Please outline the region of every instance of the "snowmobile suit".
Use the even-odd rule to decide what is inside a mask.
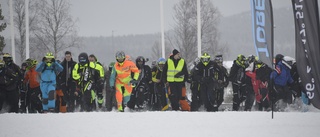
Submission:
[[[74,80],[78,81],[78,87],[80,88],[81,100],[82,101],[81,108],[84,111],[92,111],[94,107],[94,102],[96,95],[94,89],[98,87],[103,87],[104,71],[101,71],[100,65],[96,64],[93,62],[89,62],[82,65],[79,63],[75,65],[73,71],[72,70],[72,75]],[[102,91],[99,89],[97,89],[97,91]]]
[[[39,73],[41,73],[40,80],[40,87],[42,94],[42,101],[43,111],[53,111],[55,108],[55,99],[56,81],[56,73],[60,72],[64,69],[63,68],[57,61],[51,62],[53,63],[49,65],[43,61],[36,66],[36,71]]]
[[[137,108],[142,108],[143,104],[145,104],[147,101],[150,94],[150,84],[152,81],[152,77],[151,68],[147,65],[143,65],[141,66],[137,66],[140,72],[139,75],[138,81],[139,81],[137,85],[133,88],[128,105],[129,108],[134,109],[135,106],[139,107]],[[137,62],[136,65],[138,64]]]
[[[165,82],[164,84],[162,76],[162,72],[158,67],[154,67],[152,70],[152,80],[154,83],[154,92],[150,94],[154,94],[155,95],[153,96],[157,98],[151,98],[150,100],[154,100],[154,102],[151,102],[151,104],[155,111],[156,110],[167,110],[168,108],[168,104],[166,95],[166,91]]]
[[[27,93],[27,98],[28,102],[27,104],[29,112],[30,113],[32,113],[36,111],[36,109],[39,113],[42,112],[42,105],[41,98],[38,98],[42,95],[41,94],[39,79],[39,73],[35,70],[35,66],[34,66],[27,71],[24,80],[24,84],[29,83],[29,87]]]
[[[214,77],[216,82],[214,86],[214,88],[216,95],[216,99],[217,105],[218,106],[214,107],[214,111],[218,111],[219,106],[221,105],[224,100],[224,88],[228,86],[229,82],[229,78],[228,80],[229,74],[227,70],[224,66],[215,65],[214,70]]]
[[[216,95],[217,95],[214,90],[214,85],[216,85],[216,81],[214,77],[214,66],[216,65],[213,61],[209,61],[207,65],[206,64],[205,66],[203,62],[199,62],[195,67],[194,74],[195,79],[200,83],[200,95],[205,107],[207,111],[214,111],[214,107],[217,107]]]
[[[229,80],[232,81],[233,95],[233,111],[238,111],[241,103],[246,99],[246,85],[245,78],[246,80],[245,71],[245,67],[244,63],[237,59],[236,61],[235,59],[231,68],[230,73]]]
[[[7,108],[7,106],[4,106],[5,101],[9,108],[9,110],[7,111],[18,113],[19,108],[18,104],[19,100],[19,94],[17,90],[17,82],[16,82],[19,78],[19,76],[12,70],[3,65],[1,65],[0,68],[0,110],[1,112],[2,108]]]
[[[263,63],[261,66],[259,66],[256,72],[256,79],[260,81],[259,86],[258,94],[257,92],[255,93],[256,99],[257,102],[259,107],[258,109],[261,111],[262,111],[264,107],[265,109],[269,108],[270,104],[269,93],[269,87],[267,86],[270,86],[270,77],[269,77],[272,71],[272,69],[267,65]]]
[[[137,67],[134,62],[131,61],[127,59],[122,63],[116,62],[112,70],[109,82],[110,86],[115,85],[116,95],[117,104],[118,108],[119,111],[123,111],[123,109],[124,109],[122,105],[125,105],[125,107],[130,99],[130,97],[132,90],[132,86],[130,82],[133,80],[137,80],[139,77],[139,71]],[[131,73],[133,73],[133,78],[131,77]]]

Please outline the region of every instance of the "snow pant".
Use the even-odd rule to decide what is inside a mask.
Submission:
[[[243,85],[236,83],[232,83],[233,93],[233,111],[238,111],[240,107],[240,105],[245,99],[246,101],[246,88],[245,84]]]
[[[36,87],[34,88],[29,88],[29,89],[27,93],[27,99],[28,113],[36,113],[38,111],[40,113],[42,113],[42,102],[40,96],[41,98],[41,92],[40,87]]]
[[[288,86],[284,86],[274,85],[274,88],[276,92],[275,91],[276,95],[275,93],[276,101],[275,99],[274,103],[280,100],[281,99],[283,100],[284,104],[281,104],[284,106],[279,106],[280,109],[284,109],[286,106],[286,104],[292,104],[292,93],[289,89]]]
[[[66,86],[61,86],[61,92],[63,95],[61,100],[63,101],[61,103],[62,107],[66,106],[66,112],[74,112],[76,107],[76,103],[79,104],[80,100],[76,102],[76,101],[78,97],[78,96],[75,95],[76,89],[76,83],[74,82],[68,82],[68,85]],[[63,109],[65,108],[63,108],[62,111],[64,111]]]
[[[40,87],[42,94],[42,101],[43,111],[54,111],[55,107],[55,85],[56,83],[52,81],[47,82],[43,81],[40,83]]]
[[[106,89],[106,97],[105,95],[106,99],[106,105],[105,103],[107,111],[112,111],[113,106],[114,107],[116,108],[117,106],[117,102],[115,96],[115,90],[111,89]]]
[[[221,89],[214,89],[215,91],[216,96],[216,100],[217,106],[214,107],[214,111],[218,111],[218,109],[224,100],[224,88],[219,88]]]
[[[20,88],[20,97],[19,95],[20,99],[20,103],[19,110],[21,113],[26,113],[26,98],[27,94],[25,90],[21,90]]]
[[[18,113],[19,109],[19,92],[16,87],[12,90],[7,90],[6,88],[2,88],[1,86],[0,91],[0,110],[1,112],[2,108],[9,109],[5,111],[7,112],[11,112]]]
[[[172,110],[180,110],[179,107],[179,101],[181,97],[182,99],[182,88],[184,85],[184,83],[180,82],[181,83],[177,82],[170,82],[169,84],[169,88],[168,93],[169,91],[169,97],[171,104]]]
[[[190,111],[190,106],[187,101],[186,93],[186,89],[185,84],[184,82],[170,82],[169,85],[169,91],[168,89],[169,94],[169,98],[171,103],[172,109],[173,110],[180,110],[180,105],[182,111]]]
[[[64,113],[67,112],[66,100],[65,99],[63,91],[60,89],[58,90],[56,90],[56,112],[60,112]]]
[[[116,90],[116,96],[118,111],[123,111],[124,107],[127,106],[128,101],[129,102],[132,91],[133,88],[132,88],[131,84],[124,84],[116,83],[116,88],[115,86]]]
[[[251,111],[255,98],[255,95],[252,85],[248,85],[247,83],[246,90],[246,95],[245,106],[244,110],[247,111]]]
[[[134,87],[130,96],[130,100],[128,101],[127,106],[132,109],[134,109],[136,105],[139,109],[142,109],[144,104],[148,103],[147,102],[148,97],[149,93],[149,89],[148,85],[142,83],[142,84],[137,85],[135,88]]]
[[[200,92],[200,85],[198,83],[194,82],[190,85],[190,88],[192,92],[191,100],[192,98],[191,107],[191,111],[198,111],[199,107],[203,104],[201,99]]]
[[[214,107],[217,107],[216,96],[216,94],[214,90],[213,89],[213,84],[200,84],[200,91],[201,97],[203,101],[205,107],[208,112],[214,111]]]

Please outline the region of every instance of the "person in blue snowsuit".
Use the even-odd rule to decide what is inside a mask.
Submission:
[[[273,83],[273,87],[271,90],[271,97],[274,103],[281,99],[282,99],[284,103],[291,104],[292,102],[292,93],[289,89],[288,84],[293,84],[293,82],[294,82],[290,73],[291,66],[285,61],[283,60],[284,56],[281,54],[277,54],[275,58],[275,64],[276,64],[275,68],[271,74],[270,75],[270,79],[271,79]],[[280,109],[284,109],[286,106],[286,104],[280,104]]]
[[[36,70],[37,72],[41,73],[40,80],[40,87],[42,94],[42,101],[43,111],[46,112],[54,112],[55,106],[55,100],[54,95],[55,97],[56,83],[56,79],[57,73],[61,72],[63,69],[63,68],[55,59],[52,53],[47,53],[45,57],[43,57],[42,62],[37,65]]]

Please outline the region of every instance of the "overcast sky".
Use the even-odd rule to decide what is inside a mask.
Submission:
[[[71,5],[71,14],[74,18],[78,20],[77,27],[78,25],[78,31],[80,36],[111,36],[113,31],[115,36],[121,35],[140,34],[155,33],[160,32],[160,0],[70,0]],[[213,4],[218,8],[223,16],[228,16],[247,11],[250,11],[250,0],[212,0]],[[181,0],[163,0],[164,8],[164,25],[165,30],[170,30],[174,24],[173,18],[174,12],[173,8],[174,4],[178,3]],[[291,7],[291,0],[273,0],[273,7],[277,8],[285,6]],[[4,8],[4,13],[5,17],[9,22],[9,17],[8,6],[7,4],[9,0],[1,0],[2,7]],[[9,25],[4,33],[5,36],[10,36]]]
[[[71,0],[72,6],[71,11],[73,16],[79,19],[79,35],[84,36],[111,36],[113,30],[115,35],[140,34],[151,33],[155,33],[160,32],[161,27],[160,20],[160,0],[89,0]],[[250,11],[250,0],[212,0],[213,4],[218,8],[223,16],[229,16],[246,11]],[[163,0],[164,10],[164,20],[165,30],[171,29],[174,24],[173,16],[174,14],[173,6],[181,0]],[[283,2],[278,2],[274,1],[275,7],[283,7],[287,2],[287,6],[291,6],[290,4],[291,0],[280,0]]]

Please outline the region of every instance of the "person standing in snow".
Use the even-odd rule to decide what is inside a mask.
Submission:
[[[46,112],[54,112],[55,110],[55,102],[56,78],[56,74],[62,71],[64,69],[63,68],[55,59],[52,53],[50,52],[43,57],[42,62],[37,65],[36,67],[36,71],[39,73],[41,73],[40,78],[40,87],[42,94],[42,101],[43,111]]]
[[[279,104],[280,110],[283,110],[286,106],[287,104],[291,104],[292,102],[292,93],[289,89],[288,84],[292,84],[294,82],[290,73],[291,66],[285,61],[283,60],[284,56],[281,54],[277,54],[275,58],[275,70],[273,70],[270,76],[271,81],[273,81],[273,82],[272,95],[271,95],[275,100],[272,102],[274,103],[281,99],[284,100],[282,101],[284,102]]]
[[[96,95],[95,90],[98,91],[103,91],[100,89],[95,89],[103,87],[104,71],[101,71],[101,68],[97,68],[100,66],[98,66],[93,62],[89,62],[89,61],[87,53],[83,52],[79,54],[78,59],[79,63],[76,64],[73,69],[72,74],[73,79],[77,81],[77,84],[80,89],[80,93],[78,93],[81,97],[81,111],[85,111],[88,112],[93,111],[94,107],[95,107],[94,102]],[[102,93],[98,93],[98,96],[103,94]]]
[[[229,78],[229,74],[227,70],[223,65],[223,59],[222,55],[216,55],[214,61],[216,64],[214,68],[215,69],[214,73],[214,77],[217,82],[216,83],[214,86],[215,94],[216,92],[216,98],[217,106],[214,107],[214,111],[218,111],[219,106],[221,105],[224,100],[224,87],[225,89],[228,85],[229,83],[228,76]]]
[[[111,88],[109,81],[111,74],[113,68],[115,64],[115,62],[111,62],[108,67],[108,71],[107,69],[105,75],[105,80],[106,84],[105,87],[106,93],[105,97],[106,99],[106,103],[105,103],[107,111],[112,111],[113,107],[116,108],[117,108],[117,102],[115,96],[115,90]],[[114,88],[114,85],[113,86]]]
[[[101,109],[104,102],[103,95],[103,89],[103,85],[102,85],[99,84],[95,86],[102,86],[102,87],[95,87],[95,90],[101,90],[99,91],[95,91],[95,92],[97,95],[97,99],[98,107]],[[99,62],[94,54],[90,54],[92,55],[89,55],[89,62],[93,62],[95,65],[98,70],[99,68],[99,71],[104,73],[104,69],[102,64]]]
[[[139,72],[139,70],[135,64],[135,63],[128,59],[126,57],[125,53],[122,51],[118,51],[115,56],[117,62],[115,64],[112,70],[109,82],[111,90],[115,89],[116,91],[116,95],[117,105],[118,111],[123,112],[125,107],[126,107],[129,100],[132,92],[133,86],[137,86],[135,85],[138,84]],[[133,78],[131,75],[133,72]]]
[[[238,55],[236,60],[233,61],[233,64],[230,71],[229,79],[232,83],[233,93],[233,111],[238,111],[240,107],[240,105],[245,99],[246,101],[246,84],[245,79],[246,81],[245,68],[247,67],[245,63],[246,61],[246,59],[244,55],[240,54],[241,55]]]
[[[214,70],[216,63],[210,60],[210,55],[206,52],[202,54],[202,55],[200,58],[200,62],[195,66],[194,75],[195,79],[200,83],[200,95],[205,107],[207,111],[214,111],[214,107],[217,107],[216,96],[218,94],[216,94],[214,89],[214,85],[216,85],[216,80],[214,77]]]
[[[163,78],[167,78],[165,80],[166,85],[169,85],[169,98],[171,103],[172,109],[173,110],[180,110],[180,106],[181,106],[181,110],[186,111],[190,111],[190,107],[187,101],[186,90],[185,82],[188,80],[188,71],[187,66],[185,60],[181,58],[180,52],[176,49],[172,50],[172,54],[167,61],[163,69]]]
[[[74,112],[75,108],[76,98],[77,100],[78,96],[76,96],[76,82],[73,80],[72,75],[72,70],[73,70],[76,63],[73,59],[70,51],[66,51],[64,60],[61,63],[62,67],[64,68],[63,71],[58,74],[58,80],[56,81],[59,81],[57,87],[57,92],[58,98],[60,102],[60,112]]]

